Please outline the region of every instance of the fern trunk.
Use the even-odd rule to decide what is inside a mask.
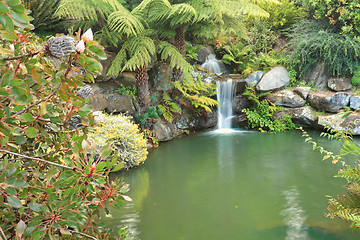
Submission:
[[[179,27],[174,31],[176,31],[175,40],[175,46],[184,58],[185,58],[185,31],[183,27]],[[183,78],[183,71],[177,68],[174,68],[173,71],[173,81],[178,81],[182,82]]]
[[[149,103],[150,97],[149,89],[148,84],[148,79],[149,79],[147,71],[147,65],[146,65],[136,68],[136,74],[135,79],[136,77],[137,93],[137,99],[141,107],[145,107]]]

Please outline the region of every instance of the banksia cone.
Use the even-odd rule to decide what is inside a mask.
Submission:
[[[50,39],[49,40],[46,45],[46,53],[47,53],[57,58],[61,58],[65,56],[67,56],[76,51],[75,44],[75,42],[73,38],[68,36],[63,36],[59,37],[54,37]]]

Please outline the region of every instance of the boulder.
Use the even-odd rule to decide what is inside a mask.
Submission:
[[[303,77],[305,81],[308,85],[312,85],[317,88],[323,89],[326,88],[327,84],[328,77],[326,73],[326,68],[324,63],[320,62],[316,64],[316,65],[311,71]]]
[[[354,110],[358,110],[360,107],[360,96],[354,95],[352,97],[351,95],[350,102],[350,108]]]
[[[172,77],[172,72],[173,70],[169,64],[161,64],[155,67],[154,85],[157,90],[161,90],[166,91],[170,89],[170,85]]]
[[[109,102],[109,106],[105,110],[109,113],[124,113],[128,112],[130,114],[134,114],[136,111],[133,101],[132,97],[130,95],[126,95],[112,94],[113,95],[108,95],[107,100]]]
[[[153,129],[156,138],[161,142],[168,141],[173,139],[173,132],[169,122],[165,122],[161,120],[157,120],[152,126],[152,131]]]
[[[217,124],[217,113],[218,112],[215,111],[211,112],[206,112],[206,115],[194,116],[190,116],[184,113],[179,117],[174,120],[176,127],[181,130],[200,130],[215,127]]]
[[[306,102],[303,98],[296,94],[291,90],[290,89],[286,89],[273,93],[273,94],[265,97],[276,105],[280,105],[281,106],[295,108],[304,106]]]
[[[85,99],[89,97],[94,94],[94,92],[90,85],[88,84],[86,84],[86,85],[79,89],[76,93],[76,95],[81,97],[81,98]]]
[[[245,79],[245,82],[247,86],[252,88],[256,86],[261,79],[263,75],[263,72],[261,71],[257,71],[253,73]]]
[[[307,106],[303,107],[297,108],[286,108],[282,111],[275,114],[275,117],[279,119],[283,118],[286,114],[292,117],[292,121],[297,125],[305,127],[312,127],[312,128],[317,125],[317,118],[314,114],[311,107]]]
[[[311,87],[296,87],[294,90],[295,94],[296,93],[304,99],[306,100],[311,90]]]
[[[211,46],[207,45],[204,46],[204,47],[197,51],[198,56],[197,58],[197,62],[201,64],[205,62],[208,55],[209,56],[211,54],[215,54],[214,50]]]
[[[236,95],[233,101],[233,110],[235,114],[239,114],[241,113],[243,109],[248,108],[252,105],[251,101],[246,97],[248,96],[240,95]]]
[[[308,97],[307,100],[310,105],[311,106],[319,110],[320,111],[333,112],[335,113],[349,104],[350,100],[350,97],[354,94],[344,92],[340,92],[336,93],[327,91],[320,91],[316,92],[311,92]]]
[[[256,90],[257,90],[261,92],[271,91],[279,89],[289,84],[290,82],[289,72],[283,67],[275,67],[262,77],[262,78],[258,84],[257,83]]]
[[[338,78],[332,77],[328,79],[328,83],[327,84],[329,89],[330,89],[337,92],[351,90],[353,86],[352,86],[350,78]]]
[[[344,117],[346,113],[341,113],[332,115],[324,116],[319,116],[318,120],[318,124],[322,126],[327,126],[335,130],[341,130],[354,135],[360,135],[360,114],[356,112],[352,113],[348,116],[344,118]]]

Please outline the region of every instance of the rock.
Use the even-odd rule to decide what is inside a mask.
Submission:
[[[320,91],[316,92],[311,92],[308,97],[307,100],[311,106],[319,110],[320,111],[333,112],[337,112],[349,104],[350,98],[353,94],[349,93],[341,92],[335,93],[327,91]]]
[[[304,106],[306,102],[303,98],[296,94],[291,90],[287,89],[279,91],[271,95],[266,97],[266,98],[272,102],[276,105],[277,105],[294,108],[301,107],[303,107]]]
[[[288,71],[283,67],[275,67],[266,74],[263,77],[257,85],[255,89],[261,92],[271,91],[279,89],[289,84],[290,83],[290,79]]]
[[[134,106],[132,97],[128,95],[124,95],[112,94],[107,97],[107,101],[109,102],[109,105],[106,110],[109,113],[125,113],[134,114],[136,111],[135,106]]]
[[[95,78],[95,82],[101,82],[108,81],[113,78],[115,78],[118,76],[111,76],[107,75],[109,68],[110,68],[113,61],[116,56],[116,54],[115,53],[107,52],[106,53],[107,58],[103,60],[100,61],[101,65],[102,65],[103,69],[100,75],[99,75]]]
[[[153,124],[152,129],[154,132],[155,136],[158,140],[162,142],[171,140],[172,138],[173,140],[173,132],[170,126],[168,125],[172,125],[168,122],[163,122],[162,120],[158,120]]]
[[[207,112],[206,116],[202,115],[198,116],[189,116],[188,114],[184,113],[174,121],[177,128],[177,129],[184,130],[199,130],[214,127],[217,125],[217,114],[214,110],[213,112]]]
[[[81,116],[79,115],[75,115],[71,117],[72,118],[68,120],[69,125],[69,129],[72,130],[81,128],[83,126],[81,122]]]
[[[360,107],[360,96],[354,95],[352,97],[351,95],[350,102],[350,108],[354,110],[358,110]]]
[[[261,79],[263,75],[263,72],[261,71],[257,71],[253,73],[250,76],[245,79],[245,82],[247,86],[252,88],[256,86]]]
[[[233,124],[236,125],[240,127],[244,127],[248,126],[248,121],[246,113],[241,113],[237,115],[235,119],[236,123]]]
[[[84,86],[77,91],[76,95],[81,97],[81,98],[85,99],[89,97],[94,94],[94,92],[90,85],[89,86],[88,84]]]
[[[351,79],[349,78],[338,78],[332,77],[328,79],[328,83],[327,84],[329,89],[330,89],[337,92],[341,91],[345,91],[353,89],[352,88]]]
[[[312,85],[317,88],[321,88],[324,89],[325,87],[326,89],[328,76],[326,74],[326,69],[324,63],[320,62],[316,64],[316,66],[308,73],[310,74],[306,74],[304,77],[305,82],[309,85]]]
[[[358,113],[352,113],[348,116],[344,118],[345,113],[339,113],[339,114],[324,116],[319,116],[318,120],[318,124],[322,126],[327,126],[335,130],[340,130],[344,131],[353,135],[360,135],[360,114]]]
[[[136,74],[133,72],[122,72],[119,76],[118,80],[119,79],[124,85],[135,85],[136,83],[136,76],[135,78]]]
[[[165,91],[169,90],[172,77],[172,72],[173,70],[169,64],[162,64],[155,67],[153,68],[157,71],[155,71],[154,81],[154,85],[157,90],[161,90]]]
[[[309,87],[296,87],[294,90],[295,94],[296,93],[304,99],[306,100],[308,96],[309,92],[310,94],[311,88]]]
[[[300,126],[308,127],[312,127],[312,128],[317,125],[317,118],[314,114],[311,107],[307,106],[303,107],[297,108],[286,108],[282,111],[275,114],[275,117],[279,119],[283,118],[285,114],[291,116],[292,118],[293,123]]]
[[[211,111],[213,112],[206,112],[206,116],[200,116],[197,124],[196,129],[206,129],[214,127],[217,125],[217,112],[215,111]]]
[[[197,51],[198,56],[197,58],[197,62],[201,64],[205,62],[208,55],[209,56],[211,54],[215,54],[214,50],[211,46],[207,45],[206,44],[203,48]]]
[[[233,110],[235,114],[240,114],[243,109],[248,108],[252,105],[251,101],[246,97],[248,96],[240,95],[236,95],[233,101]]]

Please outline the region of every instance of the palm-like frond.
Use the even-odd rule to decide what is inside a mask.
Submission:
[[[130,11],[123,7],[119,7],[117,11],[110,14],[108,18],[108,22],[109,28],[113,31],[121,34],[125,34],[127,36],[142,34],[145,31],[144,22],[140,16],[133,15]]]
[[[176,47],[169,43],[164,41],[163,41],[159,43],[157,47],[160,54],[161,61],[162,60],[166,60],[170,57],[170,66],[173,68],[177,68],[185,72],[191,71],[193,69],[191,65],[186,61]]]

